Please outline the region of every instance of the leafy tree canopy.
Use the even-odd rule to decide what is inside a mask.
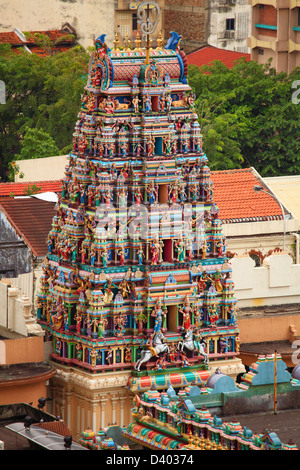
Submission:
[[[253,166],[264,176],[300,174],[300,105],[292,102],[293,84],[300,79],[300,68],[294,70],[293,74],[276,73],[269,63],[261,66],[255,62],[239,60],[231,70],[217,60],[213,65],[200,68],[193,66],[189,67],[189,82],[196,94],[196,108],[202,130],[205,151],[212,171]],[[4,172],[18,157],[35,158],[47,154],[67,154],[71,149],[73,131],[80,105],[80,97],[85,87],[89,53],[78,45],[66,52],[42,57],[35,54],[30,54],[22,49],[17,55],[8,45],[0,45],[0,79],[4,81],[6,88],[6,103],[0,105],[0,172],[4,177]],[[43,137],[39,142],[38,131],[42,133]],[[36,38],[42,43],[43,38]]]
[[[0,162],[2,162],[2,178],[10,162],[14,161],[18,156],[27,154],[32,158],[40,157],[43,152],[40,146],[34,147],[30,144],[29,153],[25,152],[29,145],[28,140],[23,143],[27,130],[31,129],[27,138],[35,139],[35,143],[38,144],[37,133],[32,130],[44,132],[42,142],[44,150],[50,145],[50,136],[53,141],[49,149],[57,149],[57,154],[65,154],[71,149],[72,141],[72,135],[80,107],[80,98],[85,86],[89,55],[81,46],[76,46],[65,52],[42,57],[20,49],[20,53],[13,52],[10,47],[0,45],[0,79],[4,81],[6,89],[6,103],[0,105]],[[44,136],[48,135],[49,140]]]
[[[189,66],[189,83],[193,89],[196,96],[196,107],[203,136],[203,148],[208,157],[210,168],[214,170],[219,170],[254,166],[262,176],[291,175],[300,173],[300,104],[293,103],[292,97],[294,90],[291,84],[300,79],[300,68],[296,69],[288,76],[284,73],[276,73],[269,62],[262,66],[253,61],[238,60],[232,69],[228,69],[222,62],[216,61],[210,66],[204,66],[200,69],[195,66]]]

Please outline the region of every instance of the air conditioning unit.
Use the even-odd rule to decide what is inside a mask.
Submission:
[[[227,29],[224,33],[224,38],[230,39],[228,38],[234,38],[235,36],[235,31],[228,31]]]

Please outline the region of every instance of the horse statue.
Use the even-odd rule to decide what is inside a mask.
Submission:
[[[168,345],[163,342],[165,339],[164,335],[160,332],[159,332],[154,335],[153,339],[152,346],[148,346],[148,349],[142,351],[140,359],[136,362],[135,367],[134,365],[135,370],[140,371],[140,368],[142,364],[149,361],[153,356],[157,356],[161,353],[169,353],[169,349]]]
[[[206,352],[206,344],[204,340],[200,341],[199,340],[194,338],[193,336],[193,332],[190,328],[186,333],[184,337],[183,341],[178,342],[178,350],[183,351],[184,347],[190,351],[195,351],[197,352],[204,357],[204,363],[207,364],[208,362],[208,355]]]

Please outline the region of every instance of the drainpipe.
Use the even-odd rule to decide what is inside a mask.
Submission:
[[[299,264],[299,235],[298,233],[294,233],[295,239],[295,258],[296,264]]]

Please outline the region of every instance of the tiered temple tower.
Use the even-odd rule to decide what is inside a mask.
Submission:
[[[127,45],[120,51],[117,36],[113,51],[107,47],[104,34],[95,41],[95,50],[90,56],[89,72],[74,133],[73,146],[65,172],[62,194],[57,204],[57,211],[48,239],[48,248],[38,299],[38,320],[45,330],[46,338],[55,342],[51,358],[58,369],[53,388],[55,411],[62,413],[74,435],[93,423],[95,431],[108,423],[129,424],[133,393],[146,391],[152,384],[161,390],[170,385],[177,388],[190,383],[205,384],[208,376],[218,368],[234,377],[245,371],[239,359],[238,328],[236,322],[236,304],[230,266],[225,255],[225,244],[206,157],[202,150],[202,139],[192,91],[187,82],[187,60],[180,46],[180,36],[173,32],[165,47],[160,39],[156,49],[142,48],[138,37],[134,48]]]

